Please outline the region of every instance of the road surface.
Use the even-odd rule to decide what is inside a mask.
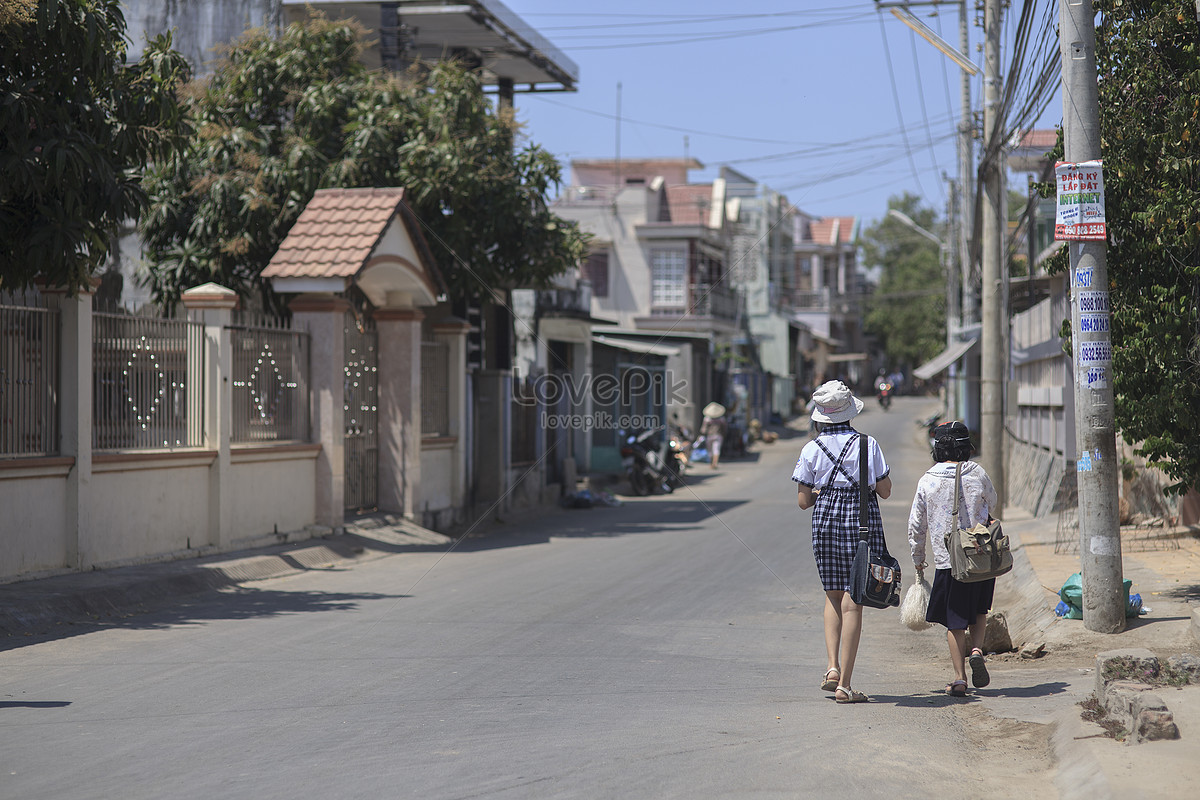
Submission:
[[[896,611],[868,610],[854,685],[874,697],[870,705],[838,705],[818,687],[825,663],[821,618],[823,597],[809,545],[809,512],[798,510],[790,472],[805,438],[800,433],[712,470],[700,465],[685,488],[669,496],[629,499],[621,507],[549,512],[446,550],[414,553],[253,584],[244,590],[210,594],[98,629],[8,644],[0,658],[0,799],[205,798],[747,798],[956,796],[1050,796],[1048,726],[992,717],[984,700],[956,701],[940,692],[950,676],[941,629],[915,634],[901,628]],[[932,400],[900,397],[886,413],[872,400],[855,425],[879,438],[893,467],[894,492],[881,506],[891,549],[906,567],[905,522],[916,479],[931,462],[914,420],[935,408]],[[1007,690],[1000,674],[990,688],[999,699]]]

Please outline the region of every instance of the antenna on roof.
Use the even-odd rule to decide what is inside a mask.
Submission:
[[[615,174],[615,185],[616,193],[620,193],[621,183],[621,161],[620,148],[621,126],[621,99],[622,85],[620,81],[617,83],[616,104],[616,150],[614,166]]]

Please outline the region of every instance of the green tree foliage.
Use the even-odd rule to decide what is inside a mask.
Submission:
[[[74,290],[84,287],[105,259],[121,221],[136,217],[147,202],[139,177],[147,161],[167,156],[186,133],[175,91],[187,77],[187,64],[164,35],[150,43],[138,64],[126,65],[125,23],[118,0],[6,0],[0,7],[0,283],[7,288],[23,288],[38,279]]]
[[[1122,435],[1177,482],[1169,491],[1182,492],[1200,480],[1200,150],[1200,32],[1192,1],[1095,0],[1101,19],[1096,32],[1102,155],[1104,162],[1106,216],[1109,233],[1107,263],[1110,288],[1115,420]],[[1065,253],[1059,253],[1050,269],[1061,271],[1069,266]],[[1061,141],[1051,156],[1061,160],[1063,152]],[[1064,334],[1070,334],[1070,320],[1065,321]],[[1052,196],[1053,184],[1043,190]]]
[[[879,341],[889,364],[911,370],[940,352],[945,347],[945,278],[942,270],[938,245],[891,215],[864,230],[861,239],[866,266],[881,269],[880,279],[864,320],[864,330]],[[889,206],[905,214],[925,230],[939,235],[939,225],[934,210],[920,207],[918,198],[908,193],[901,197],[890,197]]]
[[[189,147],[154,173],[151,188],[153,203],[142,224],[151,264],[147,281],[157,299],[170,304],[187,288],[212,280],[249,296],[261,287],[258,277],[317,188],[404,186],[447,282],[455,296],[482,296],[496,289],[543,286],[554,276],[579,263],[586,241],[575,224],[557,219],[547,207],[547,193],[562,179],[558,162],[539,146],[512,147],[518,129],[510,114],[497,112],[482,93],[478,77],[451,63],[441,63],[400,76],[370,71],[359,62],[362,33],[353,23],[317,19],[289,26],[277,40],[261,30],[249,32],[233,44],[210,81],[193,87],[187,104],[196,133]]]

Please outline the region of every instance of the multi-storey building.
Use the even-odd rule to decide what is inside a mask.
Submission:
[[[798,211],[793,217],[794,273],[792,280],[783,291],[784,303],[790,308],[793,319],[803,323],[811,332],[813,343],[810,353],[812,385],[819,385],[823,380],[842,379],[849,384],[862,386],[869,378],[867,348],[862,329],[862,298],[866,290],[865,280],[858,270],[857,240],[859,221],[857,217],[845,216],[820,218]]]
[[[745,297],[744,338],[754,362],[754,371],[762,376],[757,386],[747,385],[749,400],[757,416],[765,420],[775,415],[786,416],[797,410],[796,398],[808,376],[805,372],[805,354],[813,349],[810,327],[791,315],[791,295],[795,286],[793,217],[798,213],[785,196],[730,168],[723,167],[720,174],[726,185],[731,225],[731,282]]]
[[[594,237],[583,275],[590,282],[592,315],[613,321],[611,329],[597,329],[594,341],[609,350],[624,348],[627,357],[607,357],[618,372],[651,346],[666,356],[667,381],[672,387],[664,412],[670,419],[694,429],[700,425],[700,409],[713,398],[729,404],[735,398],[728,380],[730,365],[739,362],[735,342],[741,332],[743,310],[739,295],[731,287],[728,274],[730,223],[727,213],[724,179],[702,184],[688,184],[688,171],[703,167],[695,158],[625,159],[592,159],[572,161],[573,179],[553,208],[560,217],[576,221]],[[607,432],[597,431],[593,438],[592,469],[601,469],[615,457],[616,445]]]

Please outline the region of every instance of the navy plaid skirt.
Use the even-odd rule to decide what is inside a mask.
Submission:
[[[826,487],[817,496],[812,518],[812,546],[820,578],[825,590],[849,590],[851,568],[859,543],[859,513],[860,493],[858,487]],[[888,554],[877,497],[872,491],[868,504],[869,545],[872,552]]]

